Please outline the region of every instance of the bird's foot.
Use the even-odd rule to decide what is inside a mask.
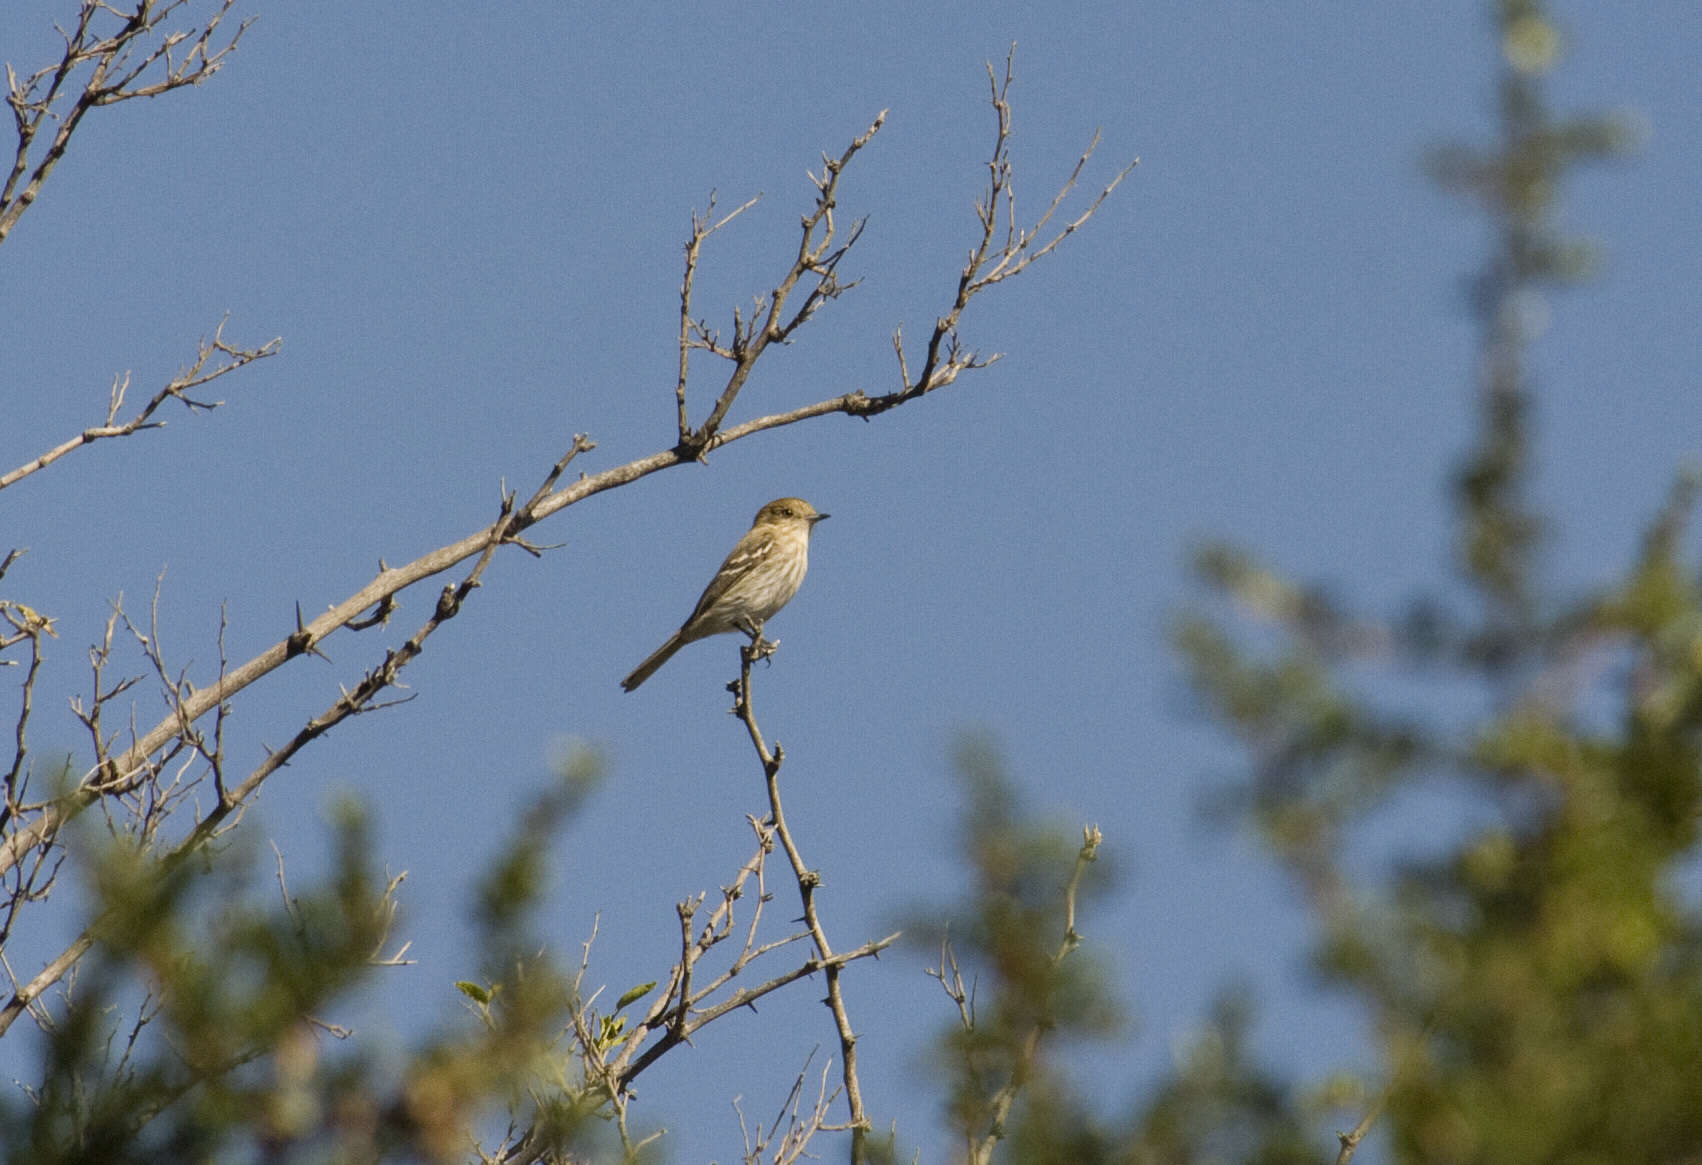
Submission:
[[[778,640],[768,640],[759,633],[752,635],[752,641],[741,649],[745,659],[749,662],[755,662],[759,660],[765,660],[772,656],[780,645]]]

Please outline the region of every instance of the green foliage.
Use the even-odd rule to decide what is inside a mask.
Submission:
[[[1523,356],[1537,336],[1542,290],[1584,274],[1586,249],[1556,228],[1560,182],[1576,164],[1622,150],[1629,135],[1609,118],[1551,119],[1542,102],[1541,79],[1560,57],[1560,40],[1539,3],[1506,1],[1497,6],[1506,64],[1499,89],[1503,139],[1487,153],[1454,146],[1434,154],[1433,169],[1445,184],[1478,200],[1497,230],[1497,244],[1473,288],[1482,344],[1479,435],[1455,477],[1460,572],[1471,590],[1466,606],[1429,598],[1391,620],[1357,616],[1229,549],[1201,556],[1201,579],[1265,628],[1249,635],[1218,614],[1195,612],[1180,623],[1176,639],[1206,705],[1246,744],[1252,771],[1241,802],[1318,911],[1322,970],[1367,1005],[1384,1040],[1388,1129],[1397,1159],[1422,1162],[1693,1161],[1702,1132],[1702,913],[1674,889],[1695,854],[1702,780],[1702,588],[1680,549],[1697,482],[1684,475],[1651,525],[1640,558],[1606,594],[1558,600],[1539,572],[1539,536],[1548,524],[1528,498],[1533,391]],[[1421,784],[1476,801],[1470,824],[1428,839],[1426,854],[1378,883],[1346,863],[1360,831],[1403,790]],[[1377,671],[1432,680],[1439,700],[1406,710]],[[1178,1101],[1179,1122],[1215,1127],[1207,1105]],[[1433,714],[1442,705],[1476,707],[1467,724]]]
[[[239,1141],[274,1143],[295,1138],[305,1117],[317,1124],[329,1097],[304,1092],[301,1077],[320,1063],[313,1019],[364,977],[383,937],[389,914],[387,887],[367,865],[367,825],[358,811],[343,809],[336,824],[333,870],[324,883],[276,908],[256,908],[244,892],[248,862],[229,852],[208,863],[215,878],[199,863],[157,861],[121,837],[102,845],[92,831],[84,837],[96,943],[61,1018],[46,1038],[35,1104],[8,1103],[3,1115],[6,1144],[29,1147],[21,1159],[44,1162],[200,1159]],[[127,1010],[136,1016],[126,1031],[114,1031],[113,1017]]]
[[[1226,996],[1169,1082],[1148,1100],[1129,1105],[1126,1117],[1106,1118],[1106,1098],[1073,1066],[1083,1049],[1118,1037],[1126,1025],[1107,987],[1107,975],[1074,927],[1075,910],[1101,896],[1109,879],[1081,877],[1095,860],[1100,836],[1091,826],[1076,850],[1064,832],[1037,824],[1018,804],[1003,765],[985,740],[969,739],[960,746],[957,766],[966,796],[962,853],[974,880],[965,899],[912,929],[915,940],[938,944],[942,961],[934,972],[959,1006],[959,1019],[940,1038],[936,1057],[948,1088],[948,1119],[963,1139],[965,1160],[983,1162],[993,1158],[1060,1165],[1185,1165],[1235,1161],[1282,1165],[1318,1160],[1303,1113],[1288,1089],[1251,1062],[1244,1045],[1250,1010],[1238,995]]]
[[[939,948],[942,961],[934,973],[959,1006],[959,1020],[942,1037],[938,1054],[949,1088],[948,1119],[970,1148],[1008,1140],[1016,1157],[1025,1161],[1078,1160],[1085,1149],[1075,1136],[1089,1124],[1064,1118],[1078,1107],[1071,1082],[1053,1065],[1055,1050],[1085,1040],[1104,1040],[1117,1032],[1122,1020],[1104,985],[1104,974],[1073,929],[1074,908],[1103,891],[1104,877],[1083,878],[1097,852],[1098,832],[1090,827],[1083,845],[1074,848],[1062,832],[1036,825],[1021,812],[1001,762],[986,740],[966,739],[959,748],[957,768],[966,797],[961,848],[973,881],[965,900],[918,923],[909,931],[915,940]]]
[[[1249,1165],[1315,1165],[1320,1156],[1304,1115],[1295,1104],[1288,1087],[1250,1061],[1245,1036],[1251,1021],[1251,1007],[1244,997],[1234,992],[1220,998],[1208,1025],[1195,1037],[1170,1078],[1141,1108],[1126,1148],[1113,1159],[1130,1165],[1203,1165],[1220,1162],[1237,1162]]]
[[[397,886],[371,869],[367,818],[352,804],[339,807],[333,827],[334,855],[327,877],[309,889],[264,902],[253,885],[254,863],[239,847],[186,861],[163,861],[122,837],[109,841],[87,829],[79,847],[86,868],[94,944],[43,1047],[37,1086],[27,1100],[0,1099],[0,1138],[13,1160],[52,1164],[265,1158],[272,1161],[465,1161],[476,1139],[530,1127],[537,1160],[567,1161],[600,1145],[604,1096],[571,1075],[558,1043],[576,986],[544,956],[530,927],[552,838],[594,779],[596,759],[586,754],[531,806],[483,880],[478,909],[485,981],[453,984],[475,1014],[389,1063],[339,1038],[350,1034],[330,1020],[360,986],[399,960],[384,954]]]
[[[637,985],[624,992],[618,999],[616,1005],[616,1011],[620,1011],[651,993],[657,985],[657,981],[653,980]]]
[[[493,991],[488,987],[468,980],[460,980],[455,982],[455,987],[475,1003],[482,1006],[489,1004],[493,997]]]

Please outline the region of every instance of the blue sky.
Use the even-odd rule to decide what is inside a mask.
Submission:
[[[602,913],[592,977],[618,991],[671,959],[673,902],[731,879],[761,800],[760,776],[726,707],[733,640],[693,645],[633,696],[616,683],[675,626],[759,504],[794,493],[827,510],[805,588],[771,629],[785,644],[759,690],[764,727],[788,746],[789,812],[806,855],[827,877],[821,908],[837,943],[878,936],[913,902],[957,891],[951,741],[964,728],[991,731],[1032,807],[1068,828],[1099,822],[1122,876],[1080,928],[1105,954],[1137,1023],[1097,1059],[1117,1100],[1160,1071],[1220,985],[1242,980],[1261,995],[1260,1052],[1305,1076],[1368,1062],[1356,1015],[1307,983],[1305,915],[1249,838],[1201,824],[1198,799],[1236,769],[1229,744],[1192,714],[1163,631],[1188,594],[1186,553],[1204,538],[1226,537],[1375,606],[1447,581],[1445,473],[1469,437],[1474,335],[1459,290],[1483,251],[1484,227],[1420,176],[1424,146],[1490,132],[1494,54],[1484,5],[1215,4],[586,6],[515,2],[495,12],[245,3],[258,20],[225,70],[200,90],[96,112],[4,250],[2,469],[99,420],[113,374],[133,369],[137,396],[172,374],[227,311],[231,340],[283,339],[282,355],[217,385],[227,408],[79,453],[0,498],[0,543],[30,547],[6,593],[61,620],[35,738],[44,753],[82,747],[63,700],[87,687],[84,652],[120,591],[135,608],[160,573],[167,648],[204,678],[216,664],[217,603],[228,603],[230,657],[243,660],[370,577],[491,521],[502,482],[527,492],[580,431],[600,442],[581,467],[594,472],[671,445],[680,254],[693,208],[764,199],[707,246],[696,289],[700,312],[721,325],[782,271],[811,192],[804,174],[889,108],[888,123],[844,179],[841,212],[869,222],[844,272],[865,282],[758,367],[734,420],[895,382],[891,329],[919,339],[945,305],[969,245],[992,125],[983,66],[1017,43],[1014,148],[1020,204],[1036,214],[1097,127],[1104,140],[1084,187],[1138,154],[1141,164],[1079,239],[969,309],[964,340],[1003,361],[870,424],[834,417],[761,436],[567,510],[535,533],[561,550],[500,558],[471,604],[409,671],[413,702],[345,725],[268,784],[247,827],[275,835],[298,881],[316,869],[332,797],[352,789],[374,807],[383,864],[406,871],[403,928],[419,964],[391,974],[365,1025],[404,1034],[456,1014],[451,982],[477,970],[463,911],[467,886],[566,740],[603,748],[608,780],[561,844],[548,923],[571,952]],[[1556,4],[1571,51],[1550,89],[1557,110],[1634,109],[1650,130],[1638,157],[1588,172],[1567,190],[1564,221],[1606,248],[1601,278],[1553,300],[1553,330],[1537,347],[1539,498],[1567,519],[1549,553],[1563,586],[1611,578],[1679,465],[1702,454],[1694,371],[1701,346],[1702,12],[1689,5],[1605,6]],[[646,1078],[640,1115],[667,1124],[674,1160],[738,1157],[731,1094],[766,1112],[831,1026],[809,991],[718,1026]],[[934,1160],[944,1155],[920,1053],[949,1008],[906,952],[848,977],[871,1111]],[[234,728],[252,764],[382,652],[370,634],[343,637],[244,696]],[[73,6],[34,0],[0,11],[0,59],[33,68]],[[700,354],[692,398],[701,418],[719,371]],[[430,586],[405,596],[398,641],[434,601]],[[1418,814],[1396,842],[1419,844],[1435,823]]]

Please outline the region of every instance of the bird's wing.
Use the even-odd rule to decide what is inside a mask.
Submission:
[[[778,544],[772,530],[750,530],[735,546],[703,592],[686,624],[691,624],[728,592],[737,582],[776,553]]]

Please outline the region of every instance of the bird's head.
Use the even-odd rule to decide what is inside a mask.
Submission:
[[[800,498],[788,497],[774,500],[765,505],[756,515],[753,525],[776,524],[788,525],[803,523],[810,527],[831,515],[819,512],[808,502]]]

